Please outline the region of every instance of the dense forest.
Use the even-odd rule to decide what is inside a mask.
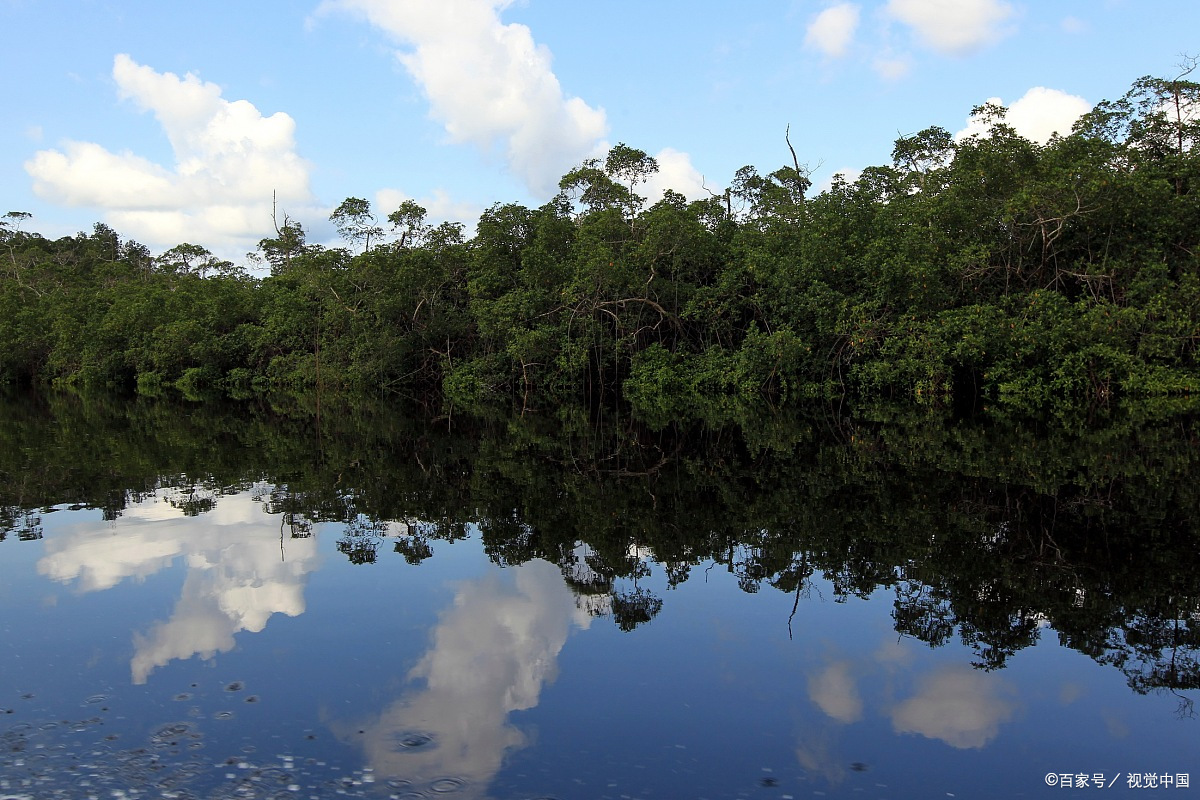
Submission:
[[[0,229],[0,382],[113,387],[153,395],[174,389],[194,397],[216,392],[238,397],[277,390],[361,390],[416,398],[429,405],[506,403],[541,408],[566,401],[629,407],[646,416],[686,416],[829,395],[995,403],[1022,410],[1144,397],[1182,397],[1200,389],[1200,104],[1200,83],[1144,77],[1121,100],[1099,103],[1069,134],[1041,145],[1019,136],[995,105],[975,109],[990,133],[957,141],[945,130],[933,127],[896,141],[892,161],[812,195],[808,170],[798,158],[768,174],[744,166],[722,193],[694,202],[672,192],[650,205],[637,192],[658,166],[646,153],[624,144],[566,174],[559,194],[540,209],[500,203],[483,213],[471,238],[458,223],[429,224],[423,208],[408,201],[381,221],[365,200],[349,198],[331,215],[347,247],[315,246],[284,209],[254,255],[262,268],[250,271],[216,258],[202,246],[184,243],[158,256],[100,223],[88,234],[54,240],[23,230],[29,215],[11,211]]]

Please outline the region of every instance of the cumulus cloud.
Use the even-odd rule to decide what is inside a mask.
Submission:
[[[1054,89],[1042,87],[1033,87],[1008,107],[1004,121],[1023,137],[1042,144],[1047,143],[1054,133],[1065,135],[1069,134],[1074,123],[1084,114],[1091,110],[1091,104],[1083,98]],[[955,134],[955,140],[960,141],[973,135],[987,136],[990,125],[973,116],[964,128]],[[988,104],[1004,105],[999,97],[988,98]]]
[[[706,197],[704,178],[692,163],[688,154],[671,148],[664,148],[654,155],[659,167],[658,171],[649,178],[645,185],[638,188],[638,194],[645,194],[651,203],[656,202],[663,197],[667,188],[692,199]]]
[[[955,666],[943,669],[923,680],[919,693],[897,706],[892,713],[893,728],[899,733],[917,733],[929,738],[940,739],[952,747],[963,749],[983,747],[997,735],[1000,724],[1011,718],[1015,710],[1008,685],[995,676],[982,673],[965,666]]]
[[[551,67],[551,52],[535,42],[527,25],[502,23],[499,14],[512,0],[460,0],[437,2],[426,0],[328,0],[321,8],[354,11],[407,47],[397,57],[429,99],[431,116],[443,125],[453,142],[470,142],[490,151],[499,144],[510,167],[534,192],[551,193],[559,177],[584,158],[600,154],[607,129],[606,112],[565,94]]]
[[[283,203],[309,202],[309,167],[295,151],[294,120],[282,111],[266,117],[248,100],[224,100],[220,87],[189,73],[181,77],[139,64],[126,54],[116,55],[112,74],[121,98],[133,102],[140,110],[152,112],[168,138],[176,162],[166,167],[129,152],[115,153],[93,142],[69,141],[59,150],[40,150],[24,165],[38,197],[63,205],[101,209],[113,225],[147,242],[164,245],[199,239],[219,245],[258,239],[270,229],[272,193]]]
[[[887,15],[910,27],[923,44],[941,53],[949,55],[964,55],[977,50],[1003,37],[1007,32],[1006,23],[1014,13],[1012,6],[1002,0],[888,0],[885,10]]]
[[[317,13],[341,10],[358,14],[403,46],[396,57],[428,98],[431,117],[442,125],[453,143],[470,143],[489,153],[499,152],[510,170],[535,194],[546,198],[554,193],[561,176],[588,158],[603,158],[608,149],[608,124],[605,111],[565,92],[552,68],[552,54],[546,46],[536,43],[528,26],[503,22],[499,16],[513,0],[325,0]],[[655,200],[666,187],[692,198],[703,195],[699,174],[685,154],[667,147],[659,152],[660,174],[648,188]],[[449,213],[447,219],[462,219]]]
[[[860,13],[859,7],[850,3],[843,3],[826,9],[816,16],[807,28],[805,39],[805,45],[819,50],[827,56],[836,58],[845,55],[857,29]]]

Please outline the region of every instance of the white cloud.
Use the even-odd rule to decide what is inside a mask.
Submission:
[[[201,240],[216,246],[251,243],[270,231],[272,193],[283,203],[301,204],[309,202],[309,166],[295,153],[294,120],[282,111],[266,117],[246,100],[225,101],[217,84],[203,82],[194,74],[159,73],[121,53],[114,58],[113,74],[120,96],[153,113],[171,144],[176,162],[168,168],[128,152],[115,153],[93,142],[67,141],[61,150],[40,150],[24,165],[38,197],[64,205],[102,209],[108,221],[120,230],[154,245],[172,245],[187,240]]]
[[[875,59],[872,66],[878,75],[885,80],[894,81],[905,77],[911,69],[911,60],[906,56],[898,57],[880,57]]]
[[[411,49],[400,52],[397,57],[428,97],[432,117],[442,124],[453,142],[470,142],[488,151],[500,144],[509,167],[537,194],[552,194],[561,175],[586,158],[603,154],[607,123],[605,110],[590,106],[580,98],[567,96],[552,70],[550,50],[536,43],[527,25],[502,23],[499,14],[512,0],[327,0],[320,9],[342,8],[363,14],[368,21]]]
[[[661,199],[668,188],[692,200],[704,198],[708,196],[702,174],[693,165],[688,154],[668,147],[661,150],[654,156],[658,165],[658,171],[650,177],[644,186],[638,187],[638,193],[646,195],[649,202],[653,203]]]
[[[893,728],[899,733],[917,733],[928,738],[939,739],[953,747],[963,749],[983,747],[997,735],[1001,723],[1012,717],[1015,708],[1008,685],[996,676],[985,674],[964,666],[953,666],[941,670],[925,679],[918,694],[897,706],[892,713]]]
[[[807,28],[805,39],[805,45],[819,50],[827,56],[836,58],[845,55],[857,29],[860,13],[859,7],[850,3],[843,3],[826,9],[816,16]]]
[[[889,0],[885,9],[887,14],[912,28],[920,41],[930,48],[947,55],[964,55],[977,50],[1003,37],[1007,32],[1006,22],[1013,14],[1013,8],[1002,0]]]
[[[1091,104],[1083,98],[1057,90],[1043,87],[1033,87],[1008,107],[1004,122],[1012,127],[1019,135],[1044,145],[1056,131],[1061,135],[1069,134],[1074,123],[1084,114],[1091,110]],[[961,141],[973,135],[987,136],[989,126],[977,118],[971,117],[964,128],[955,134],[955,141]],[[1004,105],[999,97],[988,98],[989,104]]]

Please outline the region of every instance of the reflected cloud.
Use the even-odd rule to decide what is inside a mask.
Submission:
[[[809,678],[808,683],[809,696],[827,715],[840,722],[851,723],[862,719],[863,703],[851,674],[851,666],[849,662],[839,661],[828,666],[821,672]]]
[[[1106,729],[1112,738],[1117,739],[1124,739],[1128,737],[1130,733],[1130,728],[1122,718],[1113,709],[1104,709],[1101,714]]]
[[[306,577],[319,563],[314,539],[294,539],[282,545],[274,519],[264,514],[249,493],[216,498],[215,510],[200,517],[186,517],[161,497],[130,506],[110,531],[97,532],[90,526],[47,541],[45,556],[38,563],[39,573],[59,582],[74,583],[81,593],[109,589],[128,579],[144,579],[182,558],[188,570],[181,594],[169,619],[155,624],[147,634],[135,633],[131,673],[133,684],[144,684],[153,670],[176,659],[205,658],[233,649],[237,632],[260,632],[275,612],[297,617],[306,609],[303,594]]]
[[[1073,703],[1081,697],[1084,693],[1084,686],[1078,682],[1069,681],[1060,686],[1058,698],[1061,704],[1066,705]]]
[[[846,779],[846,770],[843,758],[836,750],[830,732],[812,731],[802,735],[795,752],[798,763],[808,772],[821,777],[831,786],[839,786]]]
[[[537,706],[543,685],[555,679],[558,655],[573,625],[586,629],[592,617],[578,607],[557,566],[535,560],[460,586],[452,606],[444,612],[433,634],[432,646],[407,677],[425,684],[386,709],[375,721],[359,726],[370,766],[381,776],[417,781],[466,781],[458,795],[480,796],[500,767],[505,754],[528,744],[527,736],[508,721],[509,713]]]
[[[909,668],[915,663],[916,654],[912,645],[901,640],[885,637],[874,653],[874,659],[880,664],[890,669]]]
[[[976,671],[969,667],[960,665],[941,669],[923,679],[918,693],[895,708],[892,713],[893,728],[899,733],[915,733],[943,741],[953,747],[963,749],[983,747],[997,735],[1000,724],[1011,718],[1015,709],[1011,687],[997,676]]]

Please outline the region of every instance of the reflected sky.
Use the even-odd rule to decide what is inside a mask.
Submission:
[[[890,714],[893,727],[898,733],[915,733],[933,739],[938,739],[955,748],[981,748],[997,736],[1001,724],[1012,717],[1016,707],[1011,686],[997,675],[979,672],[966,665],[944,666],[920,679],[918,692],[895,707]]]
[[[136,721],[137,730],[183,718],[211,739],[203,761],[219,780],[237,781],[278,752],[293,773],[304,763],[317,796],[334,784],[351,796],[371,796],[375,784],[462,797],[589,797],[736,796],[771,791],[781,796],[919,797],[932,785],[940,796],[1038,796],[1046,771],[1185,770],[1195,721],[1173,717],[1174,699],[1132,694],[1120,674],[1046,637],[996,672],[974,669],[971,650],[956,641],[936,649],[895,633],[890,592],[839,604],[820,580],[797,608],[794,640],[787,635],[794,596],[777,592],[745,593],[733,575],[697,568],[698,578],[668,590],[662,568],[646,552],[639,587],[663,599],[663,611],[628,632],[613,622],[611,594],[578,595],[572,587],[596,585],[582,545],[559,566],[539,559],[503,569],[487,561],[477,535],[415,566],[383,546],[376,564],[352,564],[336,548],[339,525],[319,524],[312,537],[293,539],[248,491],[209,498],[203,514],[185,517],[179,507],[196,498],[169,492],[133,504],[113,522],[86,510],[55,513],[44,541],[0,543],[0,555],[40,547],[35,568],[40,579],[90,601],[124,592],[153,611],[133,621],[92,608],[96,603],[37,604],[38,623],[52,629],[57,613],[73,613],[111,645],[115,671],[129,658],[130,685],[97,687],[109,705],[163,717]],[[75,695],[24,719],[19,698],[0,698],[0,734],[10,737],[80,715]],[[41,641],[47,680],[84,681],[69,640]],[[991,794],[971,795],[971,780],[981,769],[1004,772]],[[236,678],[262,697],[251,706],[219,687]],[[3,611],[17,620],[34,592]],[[0,769],[15,769],[17,755],[0,757]],[[192,694],[187,705],[170,703],[183,688]],[[24,651],[0,654],[1,669]]]
[[[47,542],[45,556],[38,561],[38,573],[85,593],[106,590],[126,580],[143,580],[180,560],[186,565],[186,577],[170,618],[154,624],[148,631],[133,633],[132,683],[144,684],[152,671],[176,659],[205,658],[233,649],[238,632],[260,632],[274,613],[298,616],[305,611],[304,586],[307,577],[319,564],[315,539],[282,539],[277,520],[264,514],[251,493],[219,497],[212,511],[198,517],[187,517],[170,502],[178,498],[168,492],[130,506],[123,515],[105,526],[79,525]]]
[[[468,794],[480,793],[498,771],[506,754],[529,744],[526,735],[509,720],[511,712],[535,708],[544,685],[556,678],[558,657],[572,629],[587,629],[593,618],[579,608],[556,566],[543,561],[535,561],[459,585],[451,607],[443,611],[432,633],[432,645],[408,675],[418,685],[361,728],[368,762],[381,775],[429,782],[448,775],[466,781]]]
[[[916,667],[910,649],[898,642],[884,642],[869,659],[856,662],[836,660],[808,677],[808,697],[832,720],[845,724],[858,722],[864,717],[864,702],[859,687],[859,678],[870,683],[883,683],[882,671],[890,672],[893,681],[899,668],[916,687],[913,693],[888,703],[885,710],[896,733],[915,734],[941,741],[955,748],[981,748],[996,737],[1002,724],[1012,718],[1017,706],[1015,688],[999,674],[982,672],[964,664],[936,666],[924,674]]]

